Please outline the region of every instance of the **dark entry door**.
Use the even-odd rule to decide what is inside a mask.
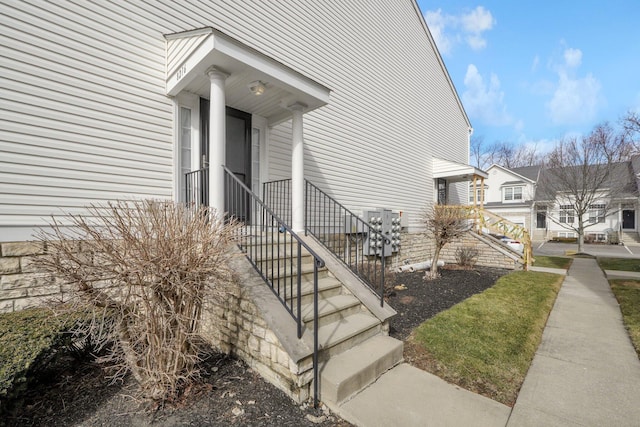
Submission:
[[[635,210],[623,210],[622,213],[623,221],[622,228],[625,229],[635,229]]]
[[[228,107],[226,107],[226,144],[225,149],[226,153],[225,166],[243,183],[250,188],[251,182],[251,114]],[[200,116],[202,167],[209,167],[209,100],[201,98],[200,103]],[[249,202],[243,197],[238,197],[237,188],[235,188],[234,194],[225,196],[225,211],[243,221],[249,220]]]

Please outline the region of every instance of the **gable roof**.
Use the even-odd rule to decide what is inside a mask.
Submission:
[[[602,188],[607,189],[615,188],[617,198],[632,197],[637,197],[639,193],[639,182],[634,171],[634,165],[632,161],[625,161],[623,162],[613,163],[611,172]],[[547,201],[556,198],[553,192],[559,188],[551,189],[546,187],[544,182],[555,178],[557,169],[546,169],[542,168],[540,172],[540,176],[535,196],[535,201]],[[587,172],[588,175],[594,175],[599,173],[603,173],[602,165],[593,165],[588,167]],[[581,166],[572,166],[567,168],[579,169]],[[581,174],[578,170],[576,173]],[[636,166],[640,166],[640,162]]]
[[[494,168],[498,168],[512,175],[516,178],[522,178],[525,182],[534,183],[537,181],[539,172],[542,166],[533,166],[517,168],[510,169],[500,165],[493,163],[487,170]]]
[[[513,172],[532,181],[537,181],[539,178],[540,171],[543,167],[539,165],[533,166],[520,167],[509,169]]]

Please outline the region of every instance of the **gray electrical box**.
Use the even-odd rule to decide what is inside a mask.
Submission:
[[[363,254],[368,255],[373,255],[382,256],[384,245],[384,255],[389,256],[398,251],[401,245],[400,239],[401,221],[399,214],[394,212],[390,209],[381,209],[365,210],[363,213],[363,220],[367,222],[371,228],[377,232],[368,233],[367,237],[364,242]]]

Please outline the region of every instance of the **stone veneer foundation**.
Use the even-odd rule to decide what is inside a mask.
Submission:
[[[225,353],[236,355],[296,401],[301,403],[310,397],[313,377],[312,347],[309,333],[298,339],[296,333],[296,323],[244,257],[238,253],[231,262],[236,275],[235,283],[223,300],[208,299],[203,310],[202,336],[216,348]],[[61,296],[64,287],[56,279],[38,272],[33,265],[34,258],[46,252],[45,244],[38,242],[0,242],[0,312],[16,311],[42,304],[55,297]],[[458,247],[465,246],[475,247],[480,253],[477,265],[513,269],[521,268],[517,256],[492,245],[481,236],[470,233],[459,241],[445,246],[442,252],[442,259],[449,263],[455,263],[455,252]],[[429,260],[434,247],[425,233],[404,233],[402,250],[392,263],[419,262]]]

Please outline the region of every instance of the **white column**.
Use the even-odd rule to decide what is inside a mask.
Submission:
[[[292,210],[292,230],[297,233],[304,231],[304,152],[303,129],[303,111],[306,106],[299,103],[289,106],[293,113],[292,120],[292,192],[291,196]]]
[[[212,66],[206,73],[210,79],[209,146],[209,205],[216,210],[217,215],[221,216],[224,211],[224,172],[221,166],[225,164],[226,132],[225,124],[226,120],[225,103],[225,80],[229,75]]]

